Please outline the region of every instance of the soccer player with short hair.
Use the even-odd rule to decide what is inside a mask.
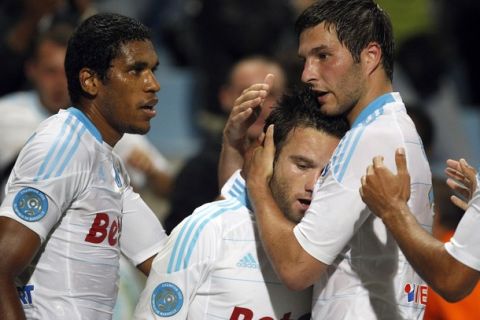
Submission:
[[[135,312],[135,319],[219,319],[310,319],[311,289],[300,292],[294,292],[287,289],[276,276],[261,246],[255,219],[246,190],[245,181],[239,170],[227,182],[222,189],[223,200],[206,204],[200,207],[173,230],[166,245],[155,258],[147,283]],[[309,89],[284,97],[267,119],[266,126],[272,124],[281,129],[275,131],[276,156],[274,174],[270,186],[275,198],[285,210],[286,217],[293,223],[299,222],[309,205],[315,182],[348,126],[344,118],[328,119],[321,115],[314,97]]]
[[[279,277],[289,288],[300,290],[314,284],[312,319],[421,319],[426,301],[427,285],[409,264],[391,235],[380,220],[364,204],[359,194],[360,179],[372,157],[378,154],[386,155],[385,162],[388,167],[394,167],[393,152],[398,146],[407,149],[407,160],[412,169],[412,196],[409,205],[424,229],[431,230],[433,212],[430,201],[431,189],[431,174],[421,141],[402,101],[400,94],[392,91],[393,63],[393,34],[390,20],[385,12],[372,0],[321,0],[314,3],[301,14],[296,23],[299,45],[298,53],[305,61],[301,80],[310,85],[319,103],[321,111],[328,116],[345,115],[351,127],[339,144],[316,186],[310,206],[302,220],[296,225],[286,219],[271,193],[269,186],[274,155],[269,148],[259,147],[253,156],[246,176],[248,191],[257,220],[263,245]],[[237,101],[245,103],[261,99],[269,87],[267,83],[245,92]],[[267,135],[263,145],[270,145]]]
[[[158,60],[147,28],[136,20],[115,14],[98,14],[87,19],[80,25],[69,40],[65,61],[69,93],[73,106],[45,120],[25,144],[13,169],[6,187],[6,197],[0,209],[0,319],[6,319],[102,319],[111,319],[116,297],[120,253],[124,253],[143,273],[148,274],[154,256],[166,242],[166,235],[157,218],[130,185],[129,177],[119,157],[111,150],[125,132],[146,134],[150,127],[150,120],[155,116],[156,94],[160,87],[154,75]]]

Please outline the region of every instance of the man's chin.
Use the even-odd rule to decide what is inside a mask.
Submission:
[[[298,224],[302,219],[305,213],[306,212],[293,212],[291,211],[286,214],[287,219],[296,224]]]
[[[133,126],[126,129],[124,133],[135,134],[137,134],[144,135],[148,133],[150,129],[150,125],[142,127],[138,126],[133,127]]]

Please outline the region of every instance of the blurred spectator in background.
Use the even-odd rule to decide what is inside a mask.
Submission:
[[[478,76],[480,73],[480,60],[478,59],[476,39],[480,33],[480,25],[477,20],[480,15],[480,1],[460,0],[454,2],[446,0],[435,1],[438,12],[436,28],[439,35],[441,35],[443,43],[447,43],[451,54],[448,59],[455,63],[455,69],[451,76],[455,78],[457,84],[457,88],[461,94],[461,101],[463,105],[474,106],[480,109],[480,80]]]
[[[24,67],[25,73],[34,90],[13,92],[0,98],[0,111],[2,115],[0,119],[0,150],[0,168],[2,183],[8,177],[19,152],[25,143],[42,121],[62,108],[68,107],[70,103],[64,67],[64,61],[68,40],[73,30],[69,25],[57,25],[39,36]],[[4,197],[2,192],[0,198]]]
[[[431,120],[435,127],[439,129],[436,133],[429,159],[432,171],[436,174],[442,174],[445,161],[450,158],[454,159],[462,157],[469,159],[473,159],[474,146],[470,145],[462,118],[464,112],[455,80],[451,75],[452,65],[456,62],[448,58],[448,50],[436,33],[418,33],[406,38],[400,44],[397,50],[396,69],[393,82],[395,90],[402,92],[406,105],[421,107]]]
[[[218,183],[217,171],[222,139],[221,135],[226,119],[234,104],[235,99],[240,96],[242,91],[255,83],[262,82],[267,74],[271,73],[275,75],[275,82],[274,86],[262,107],[258,120],[249,128],[248,134],[250,139],[254,140],[262,133],[264,122],[276,101],[284,91],[286,82],[284,71],[279,64],[269,58],[258,56],[253,56],[241,60],[234,65],[218,93],[217,98],[223,110],[222,120],[217,120],[218,124],[213,127],[208,128],[212,121],[206,121],[204,125],[208,131],[207,137],[199,153],[186,161],[183,167],[179,172],[175,180],[170,202],[170,212],[165,221],[164,226],[167,234],[197,207],[205,203],[213,201],[219,194],[220,187]]]
[[[479,306],[480,296],[480,283],[475,288],[472,293],[461,301],[454,303],[450,303],[445,300],[434,291],[429,288],[428,297],[424,320],[453,320],[480,319],[480,310]],[[460,208],[456,206],[450,201],[451,189],[448,187],[443,178],[434,178],[432,180],[434,193],[435,213],[433,227],[433,235],[438,239],[444,242],[448,242],[453,235],[456,228],[464,213]]]
[[[198,80],[198,86],[195,95],[200,107],[216,114],[221,114],[222,110],[217,97],[218,91],[231,66],[237,61],[251,55],[257,54],[272,56],[284,51],[284,46],[290,41],[296,48],[296,40],[285,40],[289,38],[296,39],[293,30],[294,12],[289,0],[184,0],[169,4],[174,12],[169,18],[165,16],[163,9],[160,14],[168,19],[157,19],[157,28],[161,28],[160,42],[167,46],[172,54],[173,63],[180,66],[188,66],[195,69]],[[296,59],[296,49],[291,58]]]
[[[90,0],[44,0],[40,1],[36,0],[5,0],[0,3],[0,61],[3,75],[0,81],[0,96],[7,93],[25,89],[26,83],[26,79],[23,70],[25,62],[32,50],[38,32],[42,32],[54,25],[60,23],[67,23],[74,27],[80,22],[96,12]]]
[[[416,128],[419,135],[422,140],[423,146],[428,160],[430,160],[432,155],[433,144],[435,139],[435,128],[433,123],[431,119],[424,109],[419,106],[411,105],[407,107],[407,113],[410,117],[414,123]]]

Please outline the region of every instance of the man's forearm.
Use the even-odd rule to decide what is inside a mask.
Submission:
[[[228,144],[227,142],[223,142],[222,148],[219,161],[218,172],[218,178],[219,188],[221,189],[226,182],[231,176],[235,171],[242,168],[244,163],[243,153],[237,148]]]
[[[149,186],[152,188],[156,195],[164,198],[168,198],[171,194],[173,181],[172,177],[168,174],[162,171],[156,169],[148,175],[147,174],[148,182]]]
[[[422,228],[411,213],[407,205],[394,214],[384,216],[384,223],[393,235],[401,249],[410,263],[421,277],[436,291],[446,299],[452,301],[456,301],[462,298],[472,290],[476,282],[475,277],[476,272],[454,259],[445,249],[444,244],[436,239]]]
[[[269,188],[262,188],[263,190],[258,189],[250,196],[256,216],[260,236],[264,248],[277,274],[283,283],[291,290],[302,290],[312,285],[320,274],[319,272],[313,271],[309,262],[314,259],[307,254],[299,244],[294,234],[293,229],[295,225],[285,217],[272,197],[271,192]],[[309,261],[304,261],[306,257]]]
[[[13,280],[9,279],[2,279],[0,282],[0,319],[5,320],[20,320],[25,319],[25,315],[19,299],[16,287]]]

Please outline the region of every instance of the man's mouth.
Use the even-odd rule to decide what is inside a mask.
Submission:
[[[304,198],[300,198],[299,200],[298,198],[298,201],[305,210],[309,207],[311,203],[311,199]]]
[[[153,99],[152,99],[148,101],[144,104],[143,103],[142,108],[144,108],[148,109],[153,110],[155,106],[158,102],[158,100],[159,99],[155,98]]]
[[[155,106],[158,102],[158,99],[156,98],[148,101],[140,107],[149,117],[154,117],[156,114]]]

